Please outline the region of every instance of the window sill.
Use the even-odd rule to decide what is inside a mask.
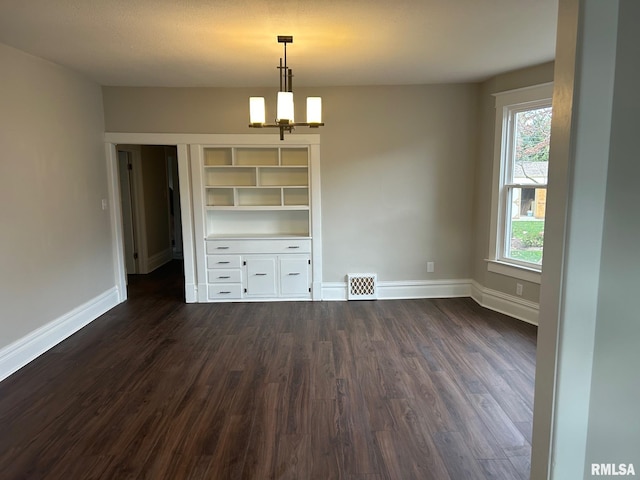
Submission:
[[[486,259],[488,271],[515,278],[533,283],[540,284],[541,282],[541,272],[535,269],[490,259]]]

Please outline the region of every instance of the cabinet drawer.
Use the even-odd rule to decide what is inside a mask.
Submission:
[[[292,238],[290,239],[232,239],[228,240],[218,239],[207,240],[206,245],[206,250],[207,254],[228,254],[237,253],[241,254],[262,253],[273,253],[277,254],[286,253],[311,253],[311,239],[305,238]]]
[[[240,268],[241,264],[241,257],[238,255],[207,255],[207,268],[212,269],[212,268],[216,269],[220,268],[224,269],[235,268]]]
[[[240,283],[233,284],[221,284],[208,285],[208,299],[240,299],[242,288]]]
[[[241,283],[242,279],[241,270],[237,269],[219,269],[211,269],[207,271],[207,275],[208,283]]]

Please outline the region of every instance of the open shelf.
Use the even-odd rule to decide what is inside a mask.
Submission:
[[[204,175],[205,185],[208,186],[256,186],[256,169],[251,167],[210,167],[205,169]]]
[[[234,188],[206,188],[206,201],[205,205],[208,207],[219,207],[221,206],[230,207],[234,206]]]
[[[282,206],[282,194],[280,188],[241,188],[237,189],[238,206]]]
[[[310,231],[309,150],[306,146],[212,146],[203,148],[203,164],[202,177],[204,190],[205,236],[258,236],[262,235],[281,236],[308,236]]]
[[[234,209],[222,209],[208,210],[207,221],[207,230],[210,236],[240,237],[267,236],[309,236],[309,219],[308,210],[284,209],[248,209],[236,208]]]
[[[229,148],[205,148],[204,151],[204,166],[221,166],[225,165],[230,166],[232,165],[232,150]]]
[[[283,188],[283,206],[309,206],[309,195],[308,188]]]
[[[279,166],[278,148],[235,148],[235,165],[242,166],[259,166],[264,165]]]
[[[258,172],[258,178],[260,186],[304,186],[308,185],[308,169],[304,167],[261,167]]]
[[[309,195],[307,187],[250,187],[206,187],[205,207],[210,208],[221,208],[228,209],[248,207],[274,209],[280,208],[285,209],[296,209],[303,210],[309,208]]]
[[[307,148],[282,148],[281,151],[281,160],[280,164],[283,166],[308,166],[308,152]]]

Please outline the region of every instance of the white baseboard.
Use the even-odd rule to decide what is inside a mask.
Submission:
[[[347,282],[322,282],[321,288],[322,292],[321,297],[323,301],[336,301],[347,300]]]
[[[109,310],[119,303],[119,293],[117,287],[112,288],[47,324],[39,328],[0,350],[0,382],[18,370]]]
[[[208,301],[208,287],[206,283],[201,283],[194,286],[194,293],[197,299],[196,301],[200,303],[207,303]]]
[[[463,297],[470,297],[483,307],[502,313],[531,324],[538,325],[539,304],[511,295],[484,287],[475,281],[468,279],[458,280],[418,281],[394,281],[378,283],[378,299],[442,298]],[[322,299],[326,301],[347,301],[347,282],[323,282],[322,287]]]
[[[471,280],[454,280],[420,281],[405,281],[379,282],[379,299],[400,299],[423,298],[441,298],[464,297],[470,296],[470,292]]]
[[[539,303],[532,302],[513,295],[506,294],[502,292],[486,288],[472,280],[471,296],[478,304],[484,307],[507,315],[534,325],[538,326],[539,308]]]
[[[150,273],[160,267],[171,261],[173,258],[173,253],[171,247],[165,250],[147,258],[147,263],[146,261],[147,268],[147,272],[143,273]]]
[[[198,289],[196,285],[192,283],[186,283],[185,286],[185,302],[188,303],[195,303],[199,300],[198,299],[197,295]]]
[[[418,281],[394,281],[378,282],[378,299],[401,299],[424,298],[436,298],[467,297],[471,295],[471,280],[457,280]],[[347,300],[347,282],[324,282],[322,285],[322,299],[329,301],[338,301]]]

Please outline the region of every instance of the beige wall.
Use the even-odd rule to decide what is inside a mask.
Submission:
[[[553,81],[554,66],[551,62],[545,64],[520,70],[497,76],[488,80],[480,85],[480,101],[478,126],[479,130],[478,153],[476,169],[475,188],[473,203],[473,229],[475,237],[473,249],[473,278],[484,287],[513,295],[516,291],[516,282],[523,284],[523,298],[535,302],[539,301],[540,288],[538,284],[527,282],[487,271],[487,264],[485,260],[489,254],[489,246],[491,211],[491,200],[493,184],[494,143],[495,133],[495,99],[492,94],[503,91],[515,89]]]
[[[146,252],[149,257],[168,251],[171,247],[171,238],[169,226],[170,216],[169,212],[167,166],[165,150],[165,146],[154,146],[142,145],[141,150],[141,164],[144,201],[144,210],[146,234]]]
[[[0,226],[0,349],[103,293],[114,285],[109,214],[101,209],[101,200],[107,198],[106,166],[103,139],[104,126],[101,87],[61,67],[0,44],[0,143],[2,147],[0,165]]]
[[[297,118],[304,117],[304,96],[314,94],[323,96],[325,126],[318,131],[321,135],[321,152],[324,282],[342,281],[348,272],[377,272],[381,281],[448,279],[469,278],[471,274],[473,185],[476,151],[476,131],[478,87],[473,84],[424,86],[310,88],[297,90],[298,105]],[[261,94],[270,99],[275,98],[275,89],[181,89],[104,87],[106,131],[113,132],[238,133],[266,133],[248,128],[248,96]],[[426,274],[427,260],[435,262],[435,274]],[[273,113],[273,105],[268,100],[267,111]],[[299,132],[311,131],[300,127]]]

